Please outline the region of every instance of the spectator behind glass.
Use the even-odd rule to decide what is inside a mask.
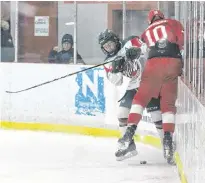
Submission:
[[[54,47],[50,52],[48,58],[49,63],[67,64],[74,64],[74,52],[73,43],[73,39],[72,35],[68,34],[65,34],[62,38],[61,45],[62,43],[62,49],[57,48],[59,47]],[[85,64],[85,63],[80,55],[77,52],[77,64]]]
[[[14,46],[12,38],[10,31],[10,23],[9,25],[10,19],[10,12],[9,8],[10,4],[6,2],[2,2],[1,7],[1,23],[0,21],[1,29],[1,62],[10,62],[14,61],[15,57],[15,53]]]

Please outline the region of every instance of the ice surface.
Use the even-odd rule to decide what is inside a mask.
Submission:
[[[136,144],[139,151],[139,156],[122,162],[118,162],[115,160],[114,153],[116,149],[116,139],[108,139],[57,133],[21,131],[14,131],[0,130],[0,183],[179,183],[179,180],[176,167],[173,167],[166,164],[160,150],[141,144]],[[149,164],[143,165],[139,165],[139,160],[147,160]]]

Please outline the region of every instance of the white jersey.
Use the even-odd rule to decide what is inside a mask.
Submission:
[[[130,90],[138,88],[140,84],[142,71],[143,71],[145,62],[147,60],[146,51],[146,45],[145,45],[140,41],[138,37],[134,37],[136,38],[127,41],[117,54],[111,57],[108,57],[105,61],[105,62],[114,60],[117,56],[122,56],[126,58],[125,56],[126,54],[126,50],[132,47],[139,47],[142,49],[142,53],[139,59],[137,59],[133,61],[126,59],[125,64],[123,68],[123,71],[118,73],[113,73],[111,72],[112,68],[112,63],[105,64],[104,67],[106,71],[106,75],[108,80],[113,84],[117,86],[118,86],[122,85],[123,81],[123,78],[126,77],[130,78],[129,81],[129,83],[127,87],[127,90]]]

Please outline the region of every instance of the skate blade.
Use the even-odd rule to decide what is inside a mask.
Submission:
[[[120,157],[116,157],[117,162],[118,161],[122,161],[126,159],[128,159],[137,155],[138,155],[138,153],[135,149],[134,151],[129,152],[125,155]]]

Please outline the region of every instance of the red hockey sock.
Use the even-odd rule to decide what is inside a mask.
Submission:
[[[171,123],[163,123],[163,128],[164,132],[170,132],[174,133],[175,128],[175,124]]]
[[[137,125],[141,119],[142,117],[142,115],[137,113],[130,113],[128,119],[128,124],[136,124]]]

